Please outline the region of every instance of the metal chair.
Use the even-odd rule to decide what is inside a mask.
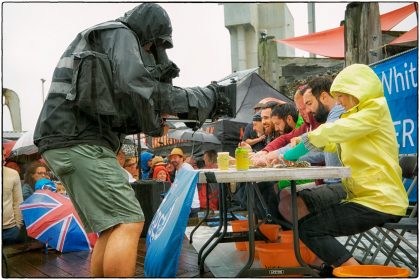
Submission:
[[[404,235],[408,232],[416,231],[418,227],[417,220],[417,202],[415,206],[409,207],[408,212],[412,212],[408,216],[402,219],[397,223],[387,223],[380,227],[376,227],[368,231],[355,235],[349,237],[344,245],[351,247],[350,252],[353,254],[356,248],[365,253],[360,261],[365,264],[377,263],[377,256],[381,252],[386,258],[383,264],[387,265],[391,262],[396,266],[404,265],[411,269],[416,276],[418,267],[417,255],[417,244],[414,244],[408,239]],[[414,180],[407,189],[408,196],[411,193],[417,183],[417,155],[405,155],[400,158],[400,165],[402,169],[404,183],[410,179]]]

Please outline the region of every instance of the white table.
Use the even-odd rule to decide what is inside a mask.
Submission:
[[[225,194],[226,183],[237,182],[243,182],[247,183],[246,189],[248,199],[247,204],[249,227],[248,237],[249,245],[249,257],[248,261],[242,270],[238,273],[237,277],[251,277],[280,275],[301,274],[311,275],[317,277],[316,272],[307,265],[302,259],[299,248],[299,240],[297,210],[296,193],[296,180],[309,179],[322,179],[345,178],[350,177],[351,173],[350,168],[346,167],[319,167],[297,168],[288,167],[286,168],[260,168],[250,169],[246,171],[239,171],[232,169],[224,171],[212,169],[202,169],[199,175],[199,183],[220,183],[219,199],[222,200],[220,212],[220,223],[219,227],[213,235],[200,250],[198,257],[201,272],[204,272],[204,260],[219,243],[228,241],[222,241],[227,231],[227,210]],[[296,258],[302,267],[292,268],[255,269],[250,267],[254,260],[255,251],[254,220],[253,216],[254,196],[257,182],[274,181],[278,181],[282,180],[291,180],[292,208],[292,224],[294,240],[294,246]],[[215,237],[219,238],[206,250]],[[223,227],[223,232],[221,233]]]

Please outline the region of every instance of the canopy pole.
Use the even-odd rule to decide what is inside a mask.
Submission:
[[[308,20],[308,34],[310,34],[316,32],[316,28],[315,13],[315,4],[314,2],[310,2],[307,4]],[[312,58],[315,58],[316,56],[316,55],[312,53],[311,52],[309,56]]]

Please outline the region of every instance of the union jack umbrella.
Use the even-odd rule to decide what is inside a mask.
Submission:
[[[87,234],[84,229],[81,221],[70,199],[66,196],[47,190],[38,190],[23,202],[20,206],[28,235],[61,252],[80,251],[87,251],[92,249],[98,237],[96,233]]]

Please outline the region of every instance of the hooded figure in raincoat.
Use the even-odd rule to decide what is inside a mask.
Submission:
[[[405,215],[408,204],[408,198],[402,183],[402,173],[398,160],[398,146],[394,127],[381,82],[371,68],[366,65],[354,64],[341,71],[335,79],[331,87],[331,93],[346,110],[341,118],[332,123],[321,124],[316,130],[308,133],[295,148],[285,153],[284,160],[295,160],[310,150],[322,149],[326,151],[336,150],[344,166],[351,168],[352,177],[342,180],[347,192],[347,198],[341,203],[332,206],[318,213],[311,214],[299,220],[299,233],[302,240],[318,257],[329,265],[336,267],[342,265],[358,265],[357,261],[351,255],[334,237],[341,236],[347,236],[366,231],[375,226],[379,226],[387,222],[396,222]]]
[[[150,179],[150,174],[151,168],[149,165],[149,160],[151,160],[154,156],[154,155],[148,152],[142,152],[141,155],[141,160],[140,164],[141,172],[141,179],[146,180],[146,179]]]
[[[179,69],[166,55],[166,49],[172,47],[172,26],[168,15],[162,7],[153,3],[143,3],[116,20],[98,24],[79,33],[60,58],[53,75],[50,89],[38,119],[34,134],[34,141],[47,164],[64,185],[76,209],[87,232],[99,232],[100,236],[93,251],[91,262],[91,273],[93,277],[133,277],[135,272],[138,240],[144,224],[144,216],[134,193],[116,159],[116,154],[125,135],[143,132],[152,136],[161,136],[164,131],[164,117],[168,114],[202,123],[207,119],[213,119],[232,111],[224,92],[224,88],[214,84],[204,87],[180,88],[172,86],[172,79],[178,75]]]

